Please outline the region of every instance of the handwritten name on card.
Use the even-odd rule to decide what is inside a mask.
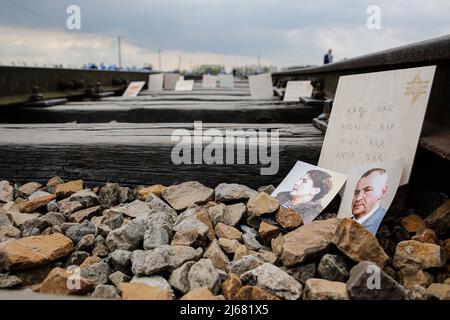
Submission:
[[[346,76],[340,78],[330,119],[319,161],[319,166],[342,172],[347,174],[353,166],[378,162],[383,162],[398,158],[405,158],[400,185],[406,184],[409,179],[422,126],[436,66],[423,67]]]
[[[122,97],[136,97],[140,92],[144,86],[145,85],[145,81],[139,81],[137,82],[131,82],[128,86],[124,93],[123,93]]]
[[[288,81],[287,84],[285,94],[283,100],[284,101],[299,101],[300,97],[310,97],[312,93],[313,88],[310,82],[311,81]]]

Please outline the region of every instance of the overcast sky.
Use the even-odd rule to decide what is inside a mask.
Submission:
[[[262,64],[271,64],[280,67],[311,64],[321,64],[323,55],[328,48],[333,48],[334,61],[443,35],[450,34],[450,0],[335,0],[162,0],[0,0],[0,64],[5,65],[22,61],[29,65],[49,63],[79,66],[87,62],[117,63],[117,35],[123,36],[123,64],[141,66],[147,62],[158,68],[158,50],[162,50],[162,68],[166,70],[177,68],[180,55],[182,69],[189,69],[193,66],[204,63],[226,64],[228,71],[232,66],[256,64],[260,55]],[[73,3],[81,8],[81,30],[70,30],[66,29],[67,7]],[[366,25],[368,15],[366,10],[369,5],[378,5],[381,9],[381,30],[369,30]]]

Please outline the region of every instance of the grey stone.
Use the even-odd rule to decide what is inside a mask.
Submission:
[[[242,203],[235,203],[237,204],[227,205],[226,207],[224,216],[223,221],[219,221],[221,222],[228,225],[233,226],[237,225],[240,221],[246,212],[246,205]]]
[[[32,220],[29,220],[23,223],[21,227],[22,232],[22,236],[25,237],[40,235],[44,230],[50,227],[52,227],[52,224],[46,220],[41,217],[39,217]]]
[[[263,192],[267,193],[267,194],[271,195],[276,188],[272,185],[265,185],[267,186],[262,186],[257,189],[258,193]]]
[[[74,243],[78,243],[81,239],[83,237],[86,235],[91,234],[95,235],[95,227],[90,221],[86,220],[81,223],[82,224],[77,224],[70,227],[66,230],[65,235],[70,238],[71,238]]]
[[[101,235],[97,235],[95,238],[94,243],[96,245],[101,244],[105,244],[106,242],[105,238]]]
[[[223,270],[219,269],[216,269],[219,275],[220,281],[221,283],[229,278],[229,277],[228,273]]]
[[[169,237],[172,233],[173,226],[177,218],[176,212],[175,214],[166,210],[162,210],[164,211],[153,212],[145,222],[148,229],[152,226],[158,226],[162,227],[166,230]]]
[[[81,210],[85,208],[82,203],[81,203],[77,201],[69,201],[69,197],[58,202],[58,206],[57,204],[58,209],[57,210],[67,217],[74,213],[75,212]]]
[[[106,257],[110,253],[108,248],[105,244],[101,243],[96,243],[92,251],[92,255],[94,255],[100,257]]]
[[[168,245],[170,240],[167,231],[163,226],[157,225],[152,225],[146,231],[144,235],[143,246],[145,251],[146,250],[151,250],[156,248],[162,245]]]
[[[177,290],[184,294],[185,293],[187,293],[190,289],[188,275],[191,268],[195,263],[194,261],[188,261],[178,268],[172,271],[169,278],[169,282],[172,287]]]
[[[98,262],[84,268],[81,268],[81,273],[80,271],[81,276],[89,280],[95,284],[96,285],[107,284],[108,282],[108,278],[111,273],[111,270],[108,264],[104,262]]]
[[[286,300],[297,300],[302,294],[302,284],[300,283],[291,276],[279,268],[269,263],[266,263],[241,275],[241,282],[245,285],[251,285],[256,286]]]
[[[431,298],[427,290],[427,289],[420,285],[417,285],[417,284],[412,287],[408,289],[407,288],[407,293],[405,299],[408,300],[428,300]]]
[[[51,194],[45,191],[41,190],[37,190],[33,192],[28,198],[30,200],[34,200],[32,199],[37,198],[43,196],[50,196]]]
[[[172,294],[174,297],[172,288],[167,280],[161,276],[157,275],[152,275],[154,276],[149,276],[143,277],[133,276],[133,277],[130,282],[131,283],[140,283],[148,285],[148,286],[161,288],[169,291],[173,293]]]
[[[223,223],[227,225],[234,226],[241,220],[246,211],[246,207],[244,203],[239,203],[231,205],[227,205],[220,203],[216,205],[208,208],[208,214],[212,224],[215,226],[219,223]]]
[[[220,281],[220,276],[211,260],[207,259],[201,259],[192,266],[189,271],[188,276],[189,285],[191,290],[198,288],[205,287],[209,289],[213,294],[217,294],[219,289]]]
[[[118,197],[119,203],[128,203],[133,201],[136,199],[134,193],[132,189],[128,187],[119,187],[119,199]]]
[[[121,299],[121,297],[118,293],[118,291],[116,287],[112,285],[98,285],[93,292],[90,297],[92,298],[99,299]]]
[[[208,208],[208,214],[211,222],[214,227],[219,223],[223,223],[226,219],[226,205],[222,203],[218,204]]]
[[[24,199],[29,198],[29,200],[42,195],[48,195],[50,194],[44,191],[39,191],[38,189],[42,188],[42,184],[35,182],[30,182],[23,185],[18,189],[19,191],[19,196]]]
[[[69,201],[74,202],[78,202],[82,204],[83,208],[87,208],[91,207],[96,206],[99,204],[99,199],[97,195],[89,189],[85,189],[80,191],[79,191],[69,197]]]
[[[90,256],[89,253],[82,251],[76,251],[72,253],[72,254],[69,258],[66,263],[66,266],[74,265],[78,266],[82,264],[85,260],[87,258]]]
[[[129,276],[119,271],[117,271],[109,275],[109,280],[117,287],[123,282],[128,282],[132,279]]]
[[[101,224],[103,224],[109,227],[111,231],[121,227],[124,221],[124,218],[122,213],[111,210],[105,210],[103,211],[103,215],[101,218]]]
[[[196,213],[198,207],[194,207],[188,209],[179,215],[173,226],[173,231],[177,232],[180,231],[185,231],[196,230],[198,235],[204,237],[208,232],[208,227],[198,219]]]
[[[130,258],[132,267],[131,268],[133,274],[138,275],[140,276],[145,275],[146,257],[146,252],[143,250],[137,250],[133,251]],[[167,260],[167,258],[165,257],[160,257],[163,259]],[[166,266],[168,262],[164,261],[165,262],[164,266]]]
[[[131,251],[135,250],[142,247],[143,240],[146,229],[145,221],[142,219],[135,219],[130,222],[117,229],[114,230],[109,233],[106,239],[106,246],[112,251],[119,249]]]
[[[230,262],[228,257],[227,256],[222,250],[219,245],[217,240],[215,238],[210,244],[206,250],[203,256],[205,258],[209,258],[213,263],[216,268],[220,270],[227,271]]]
[[[120,200],[120,185],[116,183],[112,183],[108,182],[99,190],[99,202],[102,206],[107,207],[112,207],[117,205],[121,203]]]
[[[175,210],[169,205],[160,198],[157,196],[153,194],[149,194],[144,202],[148,203],[149,207],[151,211],[151,215],[158,212],[164,212],[170,215],[173,219],[174,222],[176,220],[177,214]]]
[[[264,264],[264,261],[263,261],[255,256],[251,255],[247,255],[236,261],[232,261],[231,265],[230,266],[230,273],[234,273],[240,276],[246,272],[250,270],[254,269]]]
[[[349,300],[348,292],[347,292],[345,283],[323,279],[317,279],[311,278],[306,281],[305,286],[303,298],[305,300]]]
[[[57,212],[59,208],[58,203],[56,200],[54,200],[50,201],[47,205],[47,211],[50,212]]]
[[[13,224],[13,225],[17,227],[21,227],[26,221],[32,220],[41,216],[39,213],[23,213],[19,212],[17,205],[13,202],[6,204],[2,209],[7,212],[7,215],[10,220]]]
[[[173,208],[176,210],[183,210],[194,204],[201,204],[209,201],[213,199],[214,195],[214,190],[207,187],[200,183],[196,181],[189,181],[176,185],[170,186],[165,188],[161,195],[169,204]]]
[[[131,253],[130,251],[122,250],[118,249],[110,253],[108,257],[108,262],[114,271],[120,271],[124,273],[128,273],[130,271],[131,265]]]
[[[200,248],[195,249],[191,247],[183,246],[170,246],[166,245],[149,251],[145,251],[139,250],[133,251],[132,255],[131,255],[132,269],[133,274],[140,276],[145,275],[150,275],[162,272],[170,272],[177,268],[188,261],[197,260],[202,256],[203,250]]]
[[[12,225],[12,224],[6,213],[0,208],[0,227],[4,226],[5,225]]]
[[[315,263],[307,263],[309,264],[298,265],[286,270],[286,272],[292,276],[303,285],[304,285],[307,280],[311,278],[314,278],[316,273],[316,267]]]
[[[21,236],[21,231],[13,226],[11,225],[2,225],[4,226],[0,226],[0,243],[6,241],[13,239],[19,239]]]
[[[61,223],[60,228],[65,235],[66,232],[70,227],[78,225],[79,224],[75,223],[66,222],[62,224]]]
[[[94,234],[90,234],[83,236],[78,243],[75,250],[79,251],[83,251],[90,252],[93,250],[95,238]]]
[[[48,213],[42,216],[41,218],[48,221],[52,226],[59,226],[63,223],[66,222],[66,219],[64,215],[58,212],[48,212]]]
[[[18,287],[22,284],[22,280],[19,278],[15,276],[3,274],[0,274],[0,289],[12,289]]]
[[[348,281],[346,283],[347,290],[351,299],[360,300],[401,300],[405,298],[407,290],[398,283],[382,270],[374,263],[368,261],[364,261],[359,263],[350,270]],[[378,285],[377,280],[379,275],[379,289],[376,289]]]
[[[131,203],[116,207],[110,209],[111,211],[120,213],[126,216],[134,218],[146,219],[150,216],[151,212],[150,208],[148,203],[138,200],[136,200],[132,202]]]
[[[97,234],[107,237],[110,232],[112,231],[110,227],[109,226],[104,224],[101,224],[97,226],[96,230]]]
[[[0,182],[0,202],[6,202],[4,203],[15,200],[13,199],[14,187],[10,185],[8,181],[3,180],[1,181]]]
[[[235,202],[249,199],[249,198],[257,193],[256,191],[244,185],[233,183],[229,184],[225,183],[220,183],[215,189],[215,201],[224,202],[224,203]]]
[[[434,231],[442,239],[444,239],[450,235],[450,199],[447,199],[444,203],[432,212],[429,216],[424,219],[428,227]]]
[[[56,192],[56,186],[60,184],[64,183],[64,180],[59,177],[60,176],[56,176],[47,181],[46,187],[47,191],[53,194]]]
[[[282,247],[282,253],[281,258],[284,266],[289,267],[305,262],[308,262],[320,257],[325,253],[332,241],[334,235],[339,225],[340,221],[339,219],[327,219],[329,220],[316,221],[302,226],[290,232],[283,236]]]
[[[218,241],[219,246],[220,246],[225,253],[230,254],[234,254],[238,248],[242,245],[239,241],[235,239],[231,240],[226,238],[219,238]]]
[[[325,254],[321,259],[317,269],[317,272],[320,278],[332,281],[345,282],[348,278],[348,272],[347,263],[345,258],[339,255]]]
[[[252,250],[257,251],[263,247],[261,243],[257,240],[258,236],[258,234],[254,229],[244,225],[240,225],[240,229],[243,231],[242,240],[249,250]]]

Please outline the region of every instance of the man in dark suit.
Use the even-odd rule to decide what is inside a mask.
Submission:
[[[280,192],[275,196],[280,203],[282,207],[290,208],[299,213],[302,219],[305,224],[312,222],[323,209],[320,200],[332,189],[332,177],[326,172],[319,170],[310,170],[302,177],[295,184],[291,191]]]
[[[371,233],[375,235],[387,210],[381,206],[381,200],[386,194],[388,189],[387,182],[388,177],[385,169],[379,168],[374,168],[363,174],[359,180],[355,189],[352,204],[353,219],[361,224],[368,229]]]

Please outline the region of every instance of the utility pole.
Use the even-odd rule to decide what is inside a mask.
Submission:
[[[178,62],[178,69],[181,74],[181,55],[179,55],[178,59],[179,57]]]
[[[121,36],[118,36],[118,56],[119,68],[122,68],[122,64],[121,49]]]
[[[159,71],[162,71],[161,56],[161,50],[158,50],[158,61]]]
[[[258,56],[258,67],[260,73],[261,71],[261,56]]]

